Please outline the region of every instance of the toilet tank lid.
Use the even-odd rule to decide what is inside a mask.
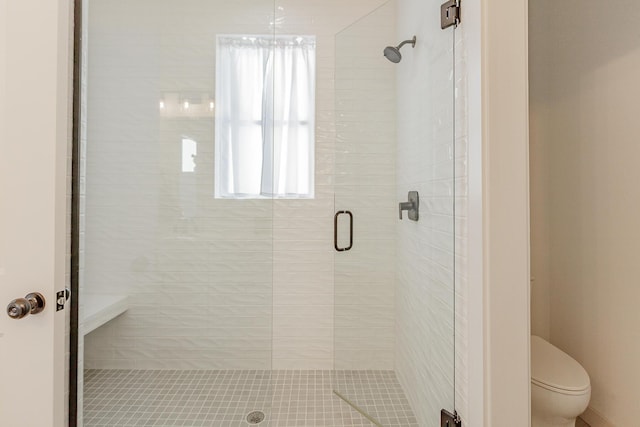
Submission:
[[[537,336],[531,336],[531,376],[533,381],[552,387],[559,389],[571,391],[580,391],[588,389],[590,385],[590,379],[585,369],[575,360],[570,356],[561,350],[545,340]]]

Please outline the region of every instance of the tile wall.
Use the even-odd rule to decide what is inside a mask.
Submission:
[[[373,0],[309,2],[222,2],[195,0],[177,3],[136,2],[94,0],[89,11],[89,34],[85,246],[84,292],[130,295],[129,311],[86,337],[85,366],[91,368],[182,369],[251,369],[284,368],[329,369],[333,367],[334,273],[333,227],[336,123],[335,74],[335,35],[383,3]],[[219,33],[270,34],[274,32],[315,34],[318,42],[316,161],[316,198],[312,200],[217,200],[213,198],[214,112],[196,112],[195,100],[207,104],[215,85],[215,35]],[[188,137],[199,142],[196,173],[181,173],[180,138]],[[362,213],[357,238],[372,235],[391,241],[394,229],[382,229]],[[159,101],[178,102],[186,96],[192,101],[192,112],[159,110]],[[391,312],[377,314],[371,306],[368,315],[376,322],[384,322],[387,333],[382,338],[391,340]],[[377,341],[387,349],[376,368],[388,368],[393,364],[392,342]],[[351,346],[349,361],[365,360],[369,341],[361,339],[362,348]],[[391,272],[393,256],[369,261]],[[378,167],[375,155],[347,161]],[[364,309],[360,299],[348,301],[354,313]],[[370,41],[376,52],[387,44],[380,39]],[[379,175],[393,175],[387,167]],[[393,135],[391,128],[379,135]],[[392,124],[378,123],[379,130]]]

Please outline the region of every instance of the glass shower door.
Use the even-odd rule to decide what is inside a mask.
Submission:
[[[372,423],[379,426],[440,426],[440,409],[454,410],[454,83],[453,29],[440,29],[440,3],[399,0],[386,3],[336,35],[336,105],[334,301],[334,389],[336,394]],[[410,40],[400,49],[401,61],[393,62],[382,55],[386,46],[396,47],[404,40]],[[415,48],[410,42],[416,36]]]
[[[269,47],[274,40],[274,0],[235,2],[219,0],[158,1],[144,0],[93,0],[84,2],[83,71],[83,127],[82,192],[80,314],[80,373],[84,372],[84,425],[88,427],[100,425],[239,425],[262,417],[255,409],[271,416],[271,390],[273,295],[273,197],[261,191],[254,165],[271,163],[271,157],[262,158],[261,103],[241,92],[261,93],[270,91],[251,88],[237,70],[235,58],[242,56],[243,71],[266,56],[261,44]],[[255,85],[268,80],[249,77]]]

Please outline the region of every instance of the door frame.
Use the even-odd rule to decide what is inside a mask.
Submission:
[[[81,160],[81,116],[82,68],[83,64],[82,45],[83,23],[82,17],[83,7],[83,0],[73,0],[73,66],[72,125],[71,170],[71,246],[70,269],[70,289],[73,296],[68,307],[70,320],[69,327],[69,389],[68,408],[69,418],[68,423],[69,427],[77,427],[79,419],[78,415],[79,377],[78,367],[79,363],[79,301],[80,267],[80,207],[81,199],[80,194]]]
[[[0,291],[4,304],[29,292],[41,292],[46,301],[44,311],[17,321],[10,319],[3,312],[0,327],[5,334],[0,337],[0,359],[3,363],[0,391],[0,410],[3,425],[29,424],[44,427],[63,427],[67,421],[66,371],[68,311],[56,309],[57,293],[67,287],[69,235],[68,198],[68,167],[71,114],[71,23],[72,9],[70,0],[0,0],[0,145],[2,149],[0,160],[0,189],[3,207],[0,211]]]
[[[466,31],[468,80],[469,170],[468,300],[466,350],[469,356],[468,417],[465,424],[489,427],[530,426],[530,326],[529,235],[528,84],[528,0],[462,0],[462,21]]]

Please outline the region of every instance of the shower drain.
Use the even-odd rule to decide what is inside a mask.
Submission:
[[[246,418],[248,423],[251,424],[258,424],[262,422],[265,418],[265,414],[261,411],[254,411],[250,413],[249,413]]]

